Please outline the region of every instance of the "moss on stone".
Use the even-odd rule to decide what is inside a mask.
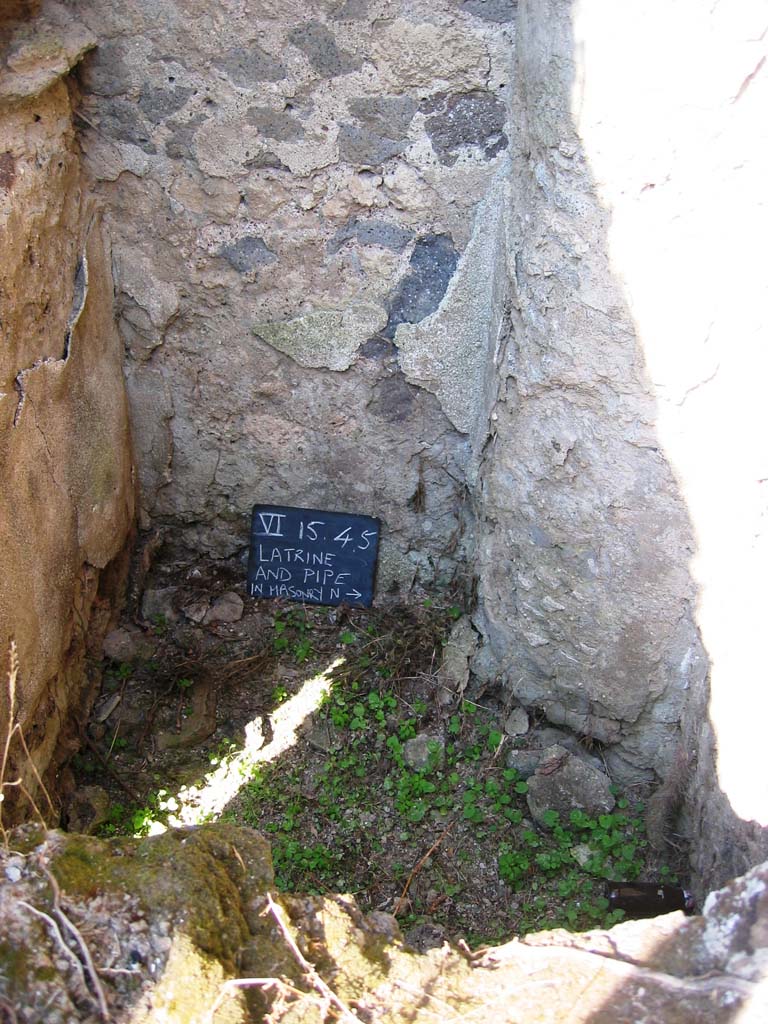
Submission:
[[[65,894],[89,899],[101,891],[132,893],[148,911],[161,914],[187,935],[194,946],[234,970],[237,953],[250,934],[244,904],[267,890],[273,882],[271,859],[268,845],[256,832],[224,824],[196,829],[174,830],[158,836],[137,840],[118,839],[106,842],[79,835],[69,835],[52,860],[50,866]]]
[[[387,321],[387,314],[383,307],[370,303],[362,303],[343,310],[319,310],[287,321],[257,324],[253,328],[253,333],[273,347],[289,356],[301,366],[312,368],[324,367],[336,371],[347,370],[355,359],[359,346],[383,328]]]

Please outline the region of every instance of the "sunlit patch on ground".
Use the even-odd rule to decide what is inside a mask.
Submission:
[[[298,728],[320,705],[329,692],[332,673],[344,664],[344,658],[337,658],[322,672],[306,680],[296,694],[277,707],[271,716],[271,740],[266,743],[260,718],[246,723],[244,745],[238,752],[223,756],[214,770],[207,774],[200,785],[183,785],[173,796],[164,791],[158,801],[159,809],[168,813],[164,821],[156,818],[147,822],[147,834],[157,834],[171,827],[197,825],[217,819],[243,786],[251,779],[257,766],[275,760],[296,743]]]

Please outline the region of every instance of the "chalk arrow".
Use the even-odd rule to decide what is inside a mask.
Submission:
[[[349,592],[344,596],[351,597],[355,599],[360,599],[363,595],[355,589],[350,593]]]

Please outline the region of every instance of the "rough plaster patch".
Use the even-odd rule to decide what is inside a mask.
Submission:
[[[147,312],[153,325],[157,327],[164,327],[179,310],[179,297],[175,286],[156,277],[154,273],[154,265],[147,259],[132,252],[122,251],[114,253],[115,275],[117,286],[127,294],[131,296],[138,305]]]
[[[371,336],[382,329],[387,321],[387,314],[383,307],[371,304],[359,304],[344,310],[321,310],[288,321],[258,324],[253,327],[253,333],[272,346],[290,357],[301,366],[312,368],[324,367],[336,371],[347,370],[354,360],[359,346]]]
[[[144,178],[150,170],[150,158],[143,150],[132,144],[116,142],[101,137],[93,132],[87,132],[89,155],[89,167],[92,174],[105,181],[116,181],[125,171],[139,178]]]
[[[489,57],[482,40],[456,28],[426,23],[415,24],[396,18],[373,37],[371,50],[373,59],[383,80],[387,85],[399,90],[408,87],[428,86],[433,92],[443,83],[450,83],[452,88],[482,86],[489,69]]]
[[[285,169],[289,169],[293,175],[303,178],[338,162],[341,125],[339,120],[340,110],[346,106],[349,92],[359,92],[370,85],[369,76],[362,71],[346,77],[321,80],[314,89],[311,96],[311,103],[301,115],[302,137],[294,140],[270,139],[270,146]],[[256,167],[255,162],[249,161],[247,167]]]
[[[485,377],[487,361],[496,343],[497,296],[492,283],[503,270],[503,258],[499,255],[503,234],[505,175],[503,170],[497,177],[486,199],[479,207],[472,237],[438,310],[416,325],[400,324],[393,340],[400,351],[401,368],[408,379],[436,395],[444,411],[455,427],[464,433],[470,433],[478,420],[485,401]]]
[[[220,118],[207,120],[196,132],[193,145],[198,164],[204,172],[214,177],[229,178],[235,180],[243,175],[247,162],[263,154],[265,150],[261,135],[256,127],[244,124],[239,116],[235,117],[231,113]]]
[[[355,20],[363,20],[368,12],[370,4],[370,0],[346,0],[341,9],[333,13],[331,16],[334,21]]]

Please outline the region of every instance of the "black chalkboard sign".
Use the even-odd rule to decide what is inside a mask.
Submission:
[[[253,509],[248,574],[248,593],[255,598],[277,598],[322,605],[346,604],[367,607],[372,603],[379,534],[379,520],[372,517],[311,509],[257,504]]]

